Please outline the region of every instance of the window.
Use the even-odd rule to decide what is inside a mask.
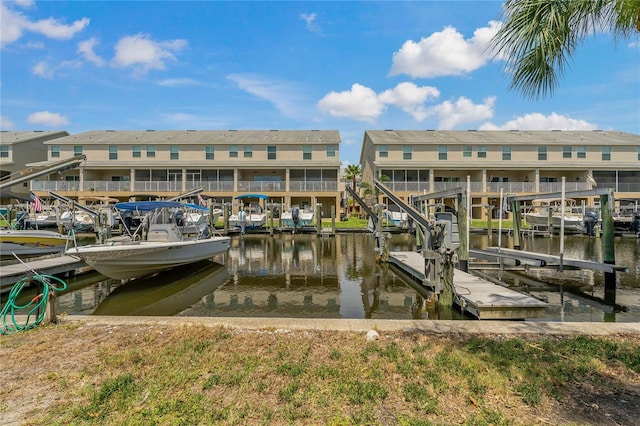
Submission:
[[[468,145],[470,146],[463,146],[463,158],[471,158],[472,156],[472,146]]]
[[[438,159],[441,160],[447,160],[447,154],[448,154],[446,145],[439,145],[438,148]]]
[[[179,146],[175,145],[171,145],[170,148],[170,160],[179,160]]]
[[[118,146],[114,145],[110,145],[108,149],[109,151],[109,160],[117,160],[118,158]]]
[[[581,159],[585,159],[586,157],[586,146],[579,146],[577,147],[576,148],[576,158]]]
[[[545,146],[539,146],[538,149],[538,160],[541,161],[546,161],[547,159],[547,147]]]
[[[51,146],[50,149],[51,157],[54,158],[59,158],[60,156],[60,146]]]
[[[275,146],[267,146],[267,159],[270,160],[276,160],[277,158],[277,147]]]
[[[210,146],[205,146],[205,159],[208,160],[215,160],[214,147],[213,145],[208,145]]]
[[[77,145],[73,147],[74,157],[83,155],[83,146],[77,146]]]
[[[601,151],[602,153],[602,161],[610,161],[611,159],[611,147],[607,146],[603,146]]]
[[[252,145],[244,145],[243,150],[243,154],[244,158],[252,158],[252,152],[253,150]]]
[[[336,155],[336,145],[327,145],[326,150],[326,156],[329,157],[335,157]]]
[[[1,146],[0,147],[0,158],[8,158],[9,156],[9,146],[7,145],[3,145]]]
[[[146,154],[147,158],[155,158],[155,145],[147,145],[146,150]]]
[[[238,146],[234,145],[230,145],[229,148],[229,157],[232,158],[238,158]]]
[[[141,146],[137,145],[139,146],[132,146],[132,157],[135,158],[141,158]]]
[[[502,149],[502,160],[507,161],[511,160],[511,146],[503,146]]]
[[[408,145],[404,145],[403,148],[403,160],[411,160],[412,158],[412,146]]]
[[[386,145],[380,145],[378,148],[378,154],[379,158],[387,158],[388,156],[388,146]]]
[[[477,158],[485,158],[487,157],[486,146],[482,145],[477,147]]]
[[[306,146],[303,146],[303,160],[311,160],[312,158],[312,147],[308,145],[304,145]]]
[[[572,147],[570,146],[563,146],[563,159],[571,159],[572,157]]]
[[[640,147],[638,147],[637,154],[638,159],[640,162]]]

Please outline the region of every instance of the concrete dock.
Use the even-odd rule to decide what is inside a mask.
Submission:
[[[544,317],[546,303],[533,297],[490,282],[455,268],[453,277],[454,303],[466,312],[479,319],[490,319],[517,320]],[[425,261],[422,254],[415,252],[389,252],[389,261],[421,284],[424,279],[424,267]]]
[[[90,268],[83,262],[76,257],[68,256],[54,256],[56,257],[42,258],[28,262],[8,265],[3,265],[0,269],[0,293],[9,291],[14,284],[26,276],[31,275],[33,270],[41,274],[52,275],[74,273],[79,270],[85,268]]]

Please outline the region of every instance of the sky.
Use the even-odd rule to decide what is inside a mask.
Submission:
[[[298,130],[315,129],[338,130],[341,136],[340,159],[345,164],[358,164],[365,130],[395,129],[480,130],[614,130],[640,134],[640,38],[618,39],[600,30],[580,44],[552,97],[532,101],[509,89],[510,79],[506,63],[487,49],[487,44],[500,25],[500,1],[422,1],[418,2],[320,1],[217,2],[213,1],[45,1],[0,1],[0,127],[4,130],[65,130],[71,134],[94,130],[259,129]]]

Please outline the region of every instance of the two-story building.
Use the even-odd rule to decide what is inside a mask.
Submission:
[[[332,206],[338,211],[340,203],[339,180],[340,163],[339,150],[341,139],[338,131],[328,130],[221,130],[117,131],[105,130],[87,132],[46,142],[49,160],[83,155],[87,158],[83,167],[32,182],[34,192],[44,195],[50,190],[71,198],[91,196],[108,196],[122,200],[157,197],[167,198],[202,187],[204,196],[212,198],[215,203],[231,202],[239,195],[253,194],[266,195],[271,202],[282,203],[286,209],[294,205],[311,207],[321,203],[323,216],[329,217]]]
[[[65,131],[14,131],[2,130],[0,133],[0,179],[4,178],[17,172],[27,169],[27,164],[44,161],[47,161],[47,148],[43,143],[47,141],[64,137],[70,134]],[[11,192],[23,196],[27,196],[29,192],[29,184],[26,182],[10,187]]]
[[[470,179],[474,218],[486,218],[486,210],[478,206],[493,205],[498,212],[500,189],[505,194],[525,194],[559,192],[564,176],[566,192],[592,189],[587,178],[589,174],[595,179],[598,188],[613,188],[618,205],[638,203],[640,199],[640,135],[614,131],[502,131],[366,130],[364,136],[360,161],[362,168],[362,181],[372,183],[374,176],[407,202],[410,195],[431,193],[466,185],[468,175]],[[594,206],[598,200],[593,197],[584,197],[576,202]]]

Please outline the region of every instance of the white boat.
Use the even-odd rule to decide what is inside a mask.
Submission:
[[[400,228],[405,229],[409,226],[408,216],[406,212],[396,211],[392,211],[386,208],[383,212],[384,218],[386,221],[388,226]]]
[[[43,230],[30,230],[0,229],[0,258],[5,259],[14,258],[14,254],[20,258],[26,258],[58,253],[63,252],[70,237],[53,231]]]
[[[120,209],[149,212],[144,216],[144,221],[133,236],[118,237],[96,244],[70,248],[65,254],[76,256],[105,276],[115,279],[127,279],[145,276],[175,267],[200,261],[228,251],[230,241],[229,237],[213,235],[213,229],[206,214],[197,215],[197,222],[193,221],[190,213],[193,209],[204,211],[202,207],[177,202],[149,201],[148,202],[120,203],[115,206]]]
[[[551,219],[554,233],[559,233],[561,228],[562,214],[562,206],[560,198],[550,200],[537,200],[539,204],[534,204],[529,212],[525,212],[525,219],[532,228],[545,229],[548,227],[550,209],[553,209]],[[575,200],[569,199],[565,199],[564,232],[567,234],[585,233],[584,216],[581,208],[576,205]]]
[[[294,229],[306,227],[314,227],[314,214],[312,210],[308,209],[301,209],[297,206],[293,206],[292,208],[287,211],[282,213],[280,219],[280,226],[284,228],[292,228]]]
[[[228,219],[229,226],[239,228],[243,232],[247,230],[259,229],[265,227],[267,220],[267,215],[260,204],[260,199],[265,203],[269,196],[262,194],[243,194],[234,197],[241,202],[238,209],[238,213],[230,215]]]

